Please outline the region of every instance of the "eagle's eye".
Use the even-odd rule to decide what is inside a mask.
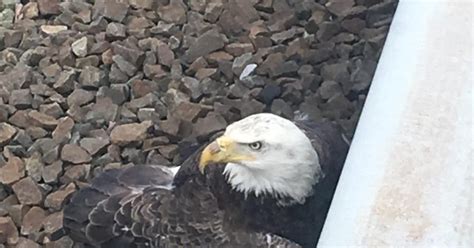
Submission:
[[[260,142],[252,142],[254,143],[250,143],[249,146],[252,150],[260,150],[262,146],[262,143]]]

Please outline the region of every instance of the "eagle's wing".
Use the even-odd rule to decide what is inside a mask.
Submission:
[[[195,177],[178,187],[171,190],[170,185],[173,178],[172,174],[164,168],[159,166],[139,165],[126,168],[107,170],[92,181],[91,185],[82,189],[74,195],[64,209],[64,228],[74,240],[98,247],[283,247],[300,247],[290,241],[271,234],[264,234],[243,230],[235,230],[230,226],[226,226],[223,222],[223,212],[218,208],[215,198],[203,181]],[[194,157],[188,161],[195,161]]]
[[[105,172],[93,180],[90,186],[82,189],[74,195],[64,210],[64,226],[69,234],[74,240],[100,247],[171,247],[176,245],[183,246],[199,246],[211,240],[217,244],[226,242],[228,238],[223,231],[219,210],[214,205],[213,196],[209,193],[198,183],[189,183],[171,192],[170,188],[173,176],[162,167],[156,166],[143,166],[139,165],[123,169],[113,169]]]

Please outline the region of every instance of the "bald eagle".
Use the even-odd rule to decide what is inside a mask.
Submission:
[[[177,174],[165,167],[148,165],[134,166],[109,170],[93,180],[90,186],[82,189],[75,194],[64,209],[64,231],[77,241],[97,247],[315,247],[341,170],[348,146],[337,129],[331,123],[315,123],[302,119],[291,121],[270,113],[262,113],[249,116],[228,126],[219,137],[202,146],[181,165]]]

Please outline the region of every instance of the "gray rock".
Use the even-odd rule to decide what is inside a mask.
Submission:
[[[159,147],[160,146],[164,145],[169,144],[169,140],[167,137],[163,136],[158,136],[160,137],[149,138],[151,139],[146,139],[143,143],[143,150],[146,151],[150,151]]]
[[[56,82],[53,86],[53,88],[62,94],[67,94],[73,91],[74,87],[74,83],[76,75],[75,71],[71,70],[66,70],[68,71],[62,71],[57,81]]]
[[[171,66],[175,58],[175,56],[173,52],[170,48],[166,43],[159,43],[158,48],[157,46],[158,59],[159,63],[168,67],[172,67]]]
[[[367,90],[370,85],[372,78],[374,74],[375,70],[371,68],[366,68],[371,66],[360,66],[362,67],[358,67],[351,73],[350,80],[353,84],[351,88],[351,90],[353,90],[357,92],[361,92],[362,91]],[[371,63],[366,63],[369,64]]]
[[[163,155],[166,159],[173,159],[178,153],[178,146],[173,144],[169,144],[171,145],[160,146],[159,145],[158,150],[162,156]]]
[[[16,144],[20,144],[22,146],[26,148],[31,146],[33,143],[32,139],[31,138],[26,131],[19,129],[12,142]]]
[[[203,57],[199,57],[191,64],[186,72],[188,74],[192,74],[196,73],[199,69],[208,67],[208,64],[205,58]]]
[[[260,93],[258,97],[258,99],[262,101],[263,103],[268,104],[268,105],[272,103],[273,99],[277,97],[281,94],[281,89],[279,86],[272,84],[267,84]]]
[[[183,24],[187,21],[186,14],[186,9],[187,9],[182,0],[170,0],[168,5],[163,5],[158,8],[157,12],[161,19],[169,23]]]
[[[127,104],[127,108],[128,106],[132,111],[136,112],[138,109],[148,107],[152,107],[156,104],[155,103],[159,101],[158,97],[153,93],[150,93],[140,98],[134,99]]]
[[[201,68],[196,72],[195,77],[199,80],[204,80],[202,79],[213,77],[211,78],[216,78],[218,69],[214,68]]]
[[[128,5],[128,1],[126,2],[119,0],[108,0],[108,1],[101,3],[98,4],[103,4],[103,13],[104,17],[117,22],[122,22],[126,16],[128,12],[129,7]]]
[[[160,20],[157,25],[151,28],[150,31],[153,34],[171,35],[170,31],[176,26],[174,23],[168,23]]]
[[[105,86],[100,88],[98,92],[97,91],[97,96],[110,98],[114,104],[120,105],[124,103],[128,99],[130,94],[130,90],[127,84],[114,84],[109,87]]]
[[[85,66],[79,76],[78,80],[82,87],[86,88],[96,89],[105,84],[106,82],[106,76],[104,72],[95,67],[89,66]]]
[[[18,248],[41,248],[41,246],[37,243],[32,240],[20,237],[18,242],[16,246]],[[32,219],[37,219],[35,215]]]
[[[136,67],[140,67],[142,65],[145,58],[145,53],[139,50],[122,45],[119,44],[115,42],[112,45],[113,50],[114,54],[116,54],[122,56],[126,61],[130,63],[134,66]]]
[[[38,126],[47,129],[51,130],[55,128],[58,123],[58,121],[53,117],[37,111],[35,110],[31,110],[33,111],[28,112],[28,117],[31,122],[32,125]]]
[[[234,59],[232,66],[232,70],[234,74],[234,75],[239,76],[247,65],[253,62],[253,58],[251,53],[246,53]]]
[[[40,230],[43,226],[43,222],[46,217],[46,212],[42,209],[40,207],[34,206],[27,212],[23,218],[21,229],[21,234],[23,235],[27,235],[35,233],[40,231]],[[23,242],[19,242],[18,246],[16,247],[20,247],[22,245],[26,245],[23,247],[38,247],[40,246],[32,241],[30,241],[34,243],[32,244],[20,244]]]
[[[254,51],[254,47],[252,43],[232,43],[230,44],[225,46],[225,51],[234,56],[235,57],[241,56],[242,55],[246,53],[253,53]]]
[[[199,57],[204,56],[210,53],[218,50],[224,47],[224,40],[221,35],[215,29],[211,29],[200,36],[190,47],[186,52],[186,59],[189,63],[193,61]]]
[[[99,41],[95,43],[91,46],[89,53],[90,54],[100,55],[101,54],[108,50],[111,46],[109,42],[107,41]]]
[[[48,138],[39,138],[41,139],[37,139],[34,143],[27,151],[31,153],[35,151],[40,151],[43,156],[42,158],[43,162],[48,164],[52,163],[57,160],[59,152],[59,149],[57,143],[52,140],[54,139]]]
[[[111,58],[120,70],[121,71],[125,73],[129,76],[134,76],[137,70],[137,69],[133,64],[129,62],[123,57],[119,55],[115,55]]]
[[[13,184],[12,188],[16,196],[21,204],[28,205],[36,205],[41,203],[43,199],[43,194],[38,186],[30,177],[27,177]]]
[[[75,124],[73,119],[69,117],[65,117],[61,119],[60,119],[57,126],[56,127],[52,133],[52,137],[55,142],[59,144],[59,143],[63,143],[69,141],[69,140],[72,136],[72,130]]]
[[[155,64],[159,61],[158,60],[156,56],[156,53],[152,51],[148,51],[145,53],[145,57],[144,64]]]
[[[16,157],[10,157],[8,161],[4,166],[0,167],[0,183],[7,185],[10,185],[16,182],[22,178],[25,174],[25,167],[23,162],[20,158]]]
[[[140,122],[147,121],[151,121],[154,123],[158,123],[159,119],[160,121],[160,116],[158,112],[153,108],[140,108],[137,113],[137,117]]]
[[[112,22],[107,25],[106,32],[106,36],[113,39],[121,39],[126,38],[126,26],[120,23]]]
[[[42,177],[45,183],[54,183],[58,181],[59,174],[60,175],[63,171],[62,162],[59,160],[52,163],[53,164],[44,167],[42,173]]]
[[[68,30],[68,26],[62,25],[42,25],[40,28],[40,30],[44,33],[48,35],[54,35],[60,32]]]
[[[172,116],[168,116],[167,120],[162,121],[159,123],[160,131],[161,131],[168,135],[172,136],[177,137],[180,129],[181,121],[181,120],[177,118]]]
[[[86,36],[83,37],[77,40],[72,43],[71,48],[72,52],[77,56],[82,58],[86,56],[88,53],[88,40]]]
[[[67,98],[67,104],[70,106],[74,105],[81,106],[86,104],[94,100],[95,96],[96,95],[92,92],[81,89],[75,89]]]
[[[80,140],[80,146],[86,150],[89,154],[93,156],[102,151],[106,150],[107,145],[111,142],[107,139],[101,138],[91,138],[87,137]]]
[[[312,14],[305,27],[305,30],[310,34],[316,34],[316,33],[319,29],[319,25],[324,21],[328,20],[330,15],[329,14],[324,8],[320,9],[321,8],[316,8],[318,9],[313,10]]]
[[[341,83],[344,83],[350,80],[350,76],[348,68],[348,63],[342,62],[343,63],[330,64],[324,65],[321,69],[321,76],[325,79],[323,80],[334,81]]]
[[[125,124],[117,126],[113,129],[110,135],[111,142],[114,144],[123,145],[129,144],[129,143],[142,141],[146,138],[148,129],[153,125],[150,121],[146,121],[141,123],[137,123]]]
[[[183,92],[191,96],[192,99],[195,100],[199,99],[202,95],[202,94],[201,90],[199,86],[199,82],[197,79],[190,77],[185,77],[181,79],[181,81],[183,84],[182,89],[183,87]]]
[[[265,106],[265,105],[258,101],[254,99],[250,99],[252,100],[248,100],[242,101],[242,102],[238,108],[240,111],[242,118],[246,117],[253,114],[262,112],[264,110]]]
[[[17,110],[7,121],[17,127],[22,128],[26,128],[31,127],[31,123],[28,115],[29,111],[27,110]]]
[[[80,58],[76,59],[76,67],[81,69],[87,66],[99,67],[99,62],[100,60],[98,56],[94,55],[91,55],[83,58]]]
[[[50,15],[59,14],[60,12],[60,1],[58,0],[38,0],[38,3],[39,11],[43,16],[46,15]]]
[[[219,18],[218,24],[223,28],[226,34],[232,34],[236,35],[246,29],[250,29],[250,24],[256,21],[260,18],[259,13],[253,6],[254,2],[248,1],[230,0],[225,6],[224,9]]]
[[[64,46],[60,48],[58,58],[59,59],[58,61],[59,65],[64,66],[69,66],[71,67],[75,65],[75,57],[71,50],[70,46],[64,45]]]
[[[115,104],[113,102],[110,98],[96,98],[96,102],[92,107],[90,111],[86,113],[86,120],[89,121],[104,121],[106,122],[113,121],[117,118],[118,112],[118,106]]]
[[[9,112],[8,108],[13,106],[5,105],[0,104],[0,122],[5,122],[7,121],[9,116]]]
[[[275,99],[272,103],[271,108],[271,112],[280,116],[282,116],[289,119],[293,119],[294,113],[293,115],[293,111],[290,105],[283,100],[281,99]]]
[[[67,144],[62,148],[61,155],[61,159],[68,162],[75,164],[79,164],[86,163],[90,162],[92,158],[91,157],[90,155],[86,150],[79,146],[74,144]]]
[[[54,102],[55,103],[48,104],[44,104],[40,105],[40,112],[53,117],[56,119],[57,119],[63,116],[64,114],[64,112],[60,105],[58,103]]]
[[[333,14],[337,16],[345,16],[349,11],[355,3],[354,4],[354,0],[330,0],[325,4],[328,10]]]
[[[318,39],[322,41],[326,41],[328,40],[340,32],[340,24],[336,22],[325,21],[319,25],[319,29],[316,34]]]
[[[141,164],[145,163],[146,157],[144,153],[141,149],[139,149],[132,147],[125,147],[122,152],[121,155],[121,157],[126,161],[135,164]]]
[[[366,21],[362,19],[358,18],[353,18],[351,19],[346,19],[341,22],[341,27],[346,30],[353,33],[359,33],[366,25]]]
[[[212,134],[222,130],[227,126],[227,121],[219,114],[212,112],[210,112],[206,117],[198,119],[193,128],[195,137],[207,137]]]
[[[5,75],[3,75],[0,79],[2,81],[8,82],[10,83],[4,85],[10,90],[13,90],[13,88],[17,89],[26,88],[33,82],[33,71],[31,67],[23,64],[19,63],[10,71]]]
[[[353,106],[351,102],[342,94],[337,94],[328,99],[328,100],[325,104],[321,105],[321,109],[323,110],[324,115],[330,118],[339,119],[349,118],[352,114],[353,110]]]
[[[60,179],[60,182],[64,184],[69,184],[69,183],[77,181],[82,180],[87,177],[90,171],[91,164],[80,164],[78,165],[74,165],[67,168],[64,174]]]
[[[261,65],[261,66],[257,68],[257,72],[264,73],[262,74],[267,74],[271,77],[280,76],[283,72],[284,64],[285,60],[284,55],[281,53],[273,53],[275,54],[270,54]]]
[[[40,68],[42,73],[48,78],[55,79],[57,78],[61,71],[61,67],[56,63],[55,63],[44,67]],[[52,79],[51,81],[53,81]]]
[[[232,85],[230,85],[228,95],[229,97],[234,99],[237,98],[241,98],[250,90],[247,88],[241,83],[237,81]]]
[[[7,9],[12,9],[12,11],[15,7],[15,5],[16,1],[14,0],[3,0],[2,4],[0,4],[0,10]]]
[[[0,145],[2,146],[8,144],[17,132],[17,129],[13,126],[5,122],[1,122],[3,123],[0,123]]]
[[[121,71],[117,65],[118,64],[114,64],[111,66],[111,70],[109,74],[109,79],[111,83],[116,84],[126,83],[127,82],[129,78],[127,74]],[[113,63],[113,61],[110,62]],[[134,67],[130,68],[133,69],[133,68]]]
[[[48,134],[48,132],[42,128],[38,127],[30,127],[26,129],[27,132],[32,138],[34,140],[38,139],[43,138]]]
[[[273,34],[271,37],[272,41],[277,44],[280,44],[289,40],[295,38],[295,36],[300,34],[303,33],[304,30],[300,29],[302,28],[293,27],[292,28],[278,33]]]
[[[168,74],[163,68],[162,66],[158,64],[153,65],[146,64],[143,68],[143,72],[144,72],[146,77],[150,79],[157,80],[164,77]]]
[[[64,188],[56,191],[52,193],[47,196],[44,203],[45,207],[47,207],[56,210],[60,210],[62,206],[65,199],[71,194],[76,191],[76,189],[74,183],[70,183]]]
[[[224,8],[224,5],[222,1],[212,1],[207,4],[205,11],[204,19],[209,22],[211,23],[215,23],[219,18]]]
[[[129,2],[131,6],[137,9],[146,9],[151,10],[153,6],[154,1],[152,0],[130,0]]]
[[[322,99],[327,100],[336,94],[338,94],[342,93],[342,89],[338,82],[332,81],[324,81],[318,90],[318,92]]]
[[[168,46],[169,44],[170,49],[175,50],[179,48],[181,44],[181,39],[176,36],[172,35],[169,39],[168,42]]]
[[[27,173],[27,175],[33,179],[34,181],[38,182],[41,180],[42,176],[42,172],[44,168],[44,164],[41,159],[42,155],[38,152],[34,152],[30,157],[25,160],[25,166]]]
[[[11,217],[6,216],[8,217],[0,217],[0,230],[2,230],[2,236],[0,237],[0,241],[7,244],[11,245],[15,245],[18,243],[19,237],[18,231],[17,228],[11,218]]]
[[[63,236],[63,237],[55,241],[50,242],[45,244],[45,247],[48,248],[72,248],[74,243],[70,237],[68,236]]]
[[[174,116],[185,121],[191,122],[195,121],[198,117],[200,117],[204,116],[206,112],[206,109],[204,105],[189,102],[185,101],[183,101],[179,103],[172,109],[173,115]]]

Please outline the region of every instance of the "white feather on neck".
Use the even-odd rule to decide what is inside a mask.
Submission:
[[[226,135],[231,137],[239,142],[245,143],[260,140],[264,141],[267,146],[267,150],[257,155],[257,159],[253,161],[247,161],[240,163],[228,163],[224,171],[228,181],[231,185],[233,189],[246,195],[252,194],[259,196],[267,194],[278,199],[283,199],[278,204],[285,205],[296,203],[303,204],[306,198],[312,194],[313,185],[318,182],[323,175],[320,167],[318,155],[314,149],[309,139],[295,124],[290,121],[272,114],[258,114],[246,118],[229,126],[226,130]],[[289,202],[285,198],[291,198]]]

